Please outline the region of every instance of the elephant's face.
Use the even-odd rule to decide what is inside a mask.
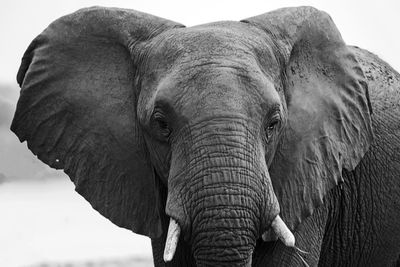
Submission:
[[[257,238],[276,235],[285,245],[294,246],[294,238],[288,227],[293,230],[318,207],[327,191],[340,181],[342,168],[353,169],[367,150],[372,135],[364,77],[354,57],[347,49],[331,20],[326,14],[311,8],[283,9],[239,22],[222,22],[187,28],[173,22],[130,10],[94,8],[79,11],[55,22],[34,41],[25,54],[18,76],[22,91],[12,128],[37,156],[52,167],[64,169],[77,186],[77,190],[100,212],[118,225],[152,237],[163,235],[162,222],[164,217],[171,217],[164,258],[171,261],[179,235],[189,243],[198,265],[218,264],[231,266],[250,264]],[[167,197],[163,197],[163,187],[167,192]]]
[[[261,51],[255,51],[256,45],[264,41],[256,35],[258,31],[240,23],[231,23],[229,29],[233,28],[238,31],[227,30],[225,25],[211,24],[191,29],[177,29],[168,33],[169,40],[163,34],[156,38],[155,45],[150,48],[149,57],[144,63],[145,77],[141,83],[142,92],[139,97],[138,114],[140,124],[146,129],[145,138],[149,146],[150,158],[159,176],[168,186],[168,202],[166,208],[167,215],[177,220],[184,231],[183,236],[192,243],[199,260],[229,254],[236,260],[249,257],[257,239],[279,213],[279,205],[273,190],[266,163],[271,161],[286,115],[278,90],[282,90],[281,85],[274,83],[279,77],[278,63],[267,46]],[[264,62],[260,62],[257,57],[257,52],[265,54]],[[171,55],[171,59],[163,61],[164,55]],[[263,69],[270,71],[263,74]]]

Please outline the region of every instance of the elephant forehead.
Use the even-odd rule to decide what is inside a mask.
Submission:
[[[263,32],[244,23],[230,21],[228,22],[219,22],[207,24],[186,28],[179,28],[171,30],[157,37],[153,44],[153,52],[157,59],[168,57],[169,62],[172,59],[181,59],[191,60],[220,57],[233,57],[238,59],[242,58],[257,57],[260,49],[265,57],[269,57],[271,60],[274,59],[273,52],[266,43],[267,35]]]
[[[247,36],[243,36],[249,34],[248,30],[245,35],[242,30],[232,28],[222,27],[218,25],[207,25],[192,28],[182,29],[177,29],[176,36],[177,49],[181,49],[184,53],[197,54],[206,53],[212,55],[216,55],[231,54],[239,51],[244,52],[251,49],[251,45],[257,40],[253,40]]]
[[[176,80],[186,82],[191,80],[195,77],[200,77],[210,79],[210,75],[220,74],[223,72],[233,73],[243,81],[247,81],[256,80],[263,73],[269,79],[275,83],[279,78],[281,71],[273,50],[269,37],[257,29],[240,22],[217,22],[189,28],[179,28],[171,30],[157,37],[150,45],[150,49],[147,53],[146,68],[145,72],[151,83],[157,83],[166,76],[172,72],[179,73]],[[228,75],[229,79],[224,80],[229,83],[233,75]],[[221,68],[226,68],[222,72]]]
[[[142,87],[147,89],[148,97],[141,96],[144,99],[169,103],[178,113],[198,115],[205,113],[239,112],[251,116],[260,114],[261,106],[269,106],[278,102],[274,85],[280,72],[278,64],[271,48],[266,41],[266,36],[257,30],[238,22],[220,22],[188,28],[181,28],[172,30],[160,35],[151,45]],[[271,67],[267,67],[262,62],[267,62]],[[155,104],[149,102],[148,107]]]
[[[194,118],[205,114],[240,113],[247,116],[254,117],[258,117],[266,106],[271,106],[280,103],[279,98],[272,82],[259,70],[250,71],[244,66],[239,65],[236,61],[220,60],[211,61],[194,63],[191,67],[183,67],[177,68],[167,75],[157,86],[157,99],[168,103],[181,114],[192,114]]]

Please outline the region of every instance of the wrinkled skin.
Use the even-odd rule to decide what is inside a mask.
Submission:
[[[42,161],[55,168],[64,169],[76,186],[76,190],[90,202],[93,207],[116,224],[151,238],[155,266],[301,266],[306,263],[313,266],[378,265],[385,266],[396,263],[400,250],[399,204],[400,199],[399,160],[399,75],[387,65],[366,51],[346,46],[328,14],[309,7],[282,9],[238,22],[218,22],[187,28],[180,24],[132,10],[96,8],[82,10],[59,19],[34,40],[24,55],[17,78],[21,88],[21,95],[11,128]],[[176,221],[181,233],[173,260],[165,264],[163,257],[170,217]],[[278,215],[294,234],[297,247],[309,254],[290,246],[289,238],[280,236],[280,230],[274,226]],[[268,233],[267,243],[261,239],[262,233]]]
[[[299,227],[295,234],[299,247],[310,253],[302,256],[310,266],[399,266],[399,250],[400,244],[399,227],[396,223],[400,217],[400,210],[392,204],[398,202],[400,194],[399,172],[400,160],[398,151],[400,147],[399,129],[400,75],[386,63],[368,51],[355,47],[351,47],[362,67],[367,79],[372,108],[374,112],[372,118],[374,129],[375,138],[371,148],[353,172],[344,171],[344,183],[330,191],[321,207]],[[260,248],[259,260],[254,261],[263,266],[304,266],[297,255],[279,243],[274,250],[269,244],[259,244],[268,251]]]

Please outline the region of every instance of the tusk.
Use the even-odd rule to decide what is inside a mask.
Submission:
[[[179,238],[181,230],[181,229],[177,222],[172,218],[170,218],[170,221],[167,236],[164,252],[164,256],[163,257],[165,262],[168,262],[172,260],[174,256]]]
[[[286,246],[290,247],[294,247],[295,245],[295,238],[293,234],[286,225],[280,217],[278,214],[271,224],[271,226],[274,232],[278,237]]]
[[[271,224],[272,231],[270,231],[274,233],[270,233],[269,234],[270,230],[265,232],[262,236],[262,237],[264,241],[268,241],[274,238],[274,236],[277,236],[286,246],[290,247],[294,247],[295,245],[295,238],[293,234],[286,225],[280,217],[281,216],[277,215]]]

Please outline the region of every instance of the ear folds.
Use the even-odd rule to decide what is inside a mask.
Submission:
[[[54,168],[64,169],[76,186],[76,191],[88,200],[94,208],[117,225],[130,229],[137,233],[155,237],[161,235],[161,226],[156,202],[155,179],[152,166],[150,165],[143,137],[137,121],[136,106],[138,90],[135,86],[136,70],[135,60],[139,55],[132,52],[137,43],[148,41],[150,37],[174,27],[183,27],[176,23],[131,10],[95,7],[81,10],[61,18],[53,23],[34,40],[24,55],[17,79],[21,87],[21,94],[11,128],[18,136],[22,142],[26,140],[30,149],[44,162]]]
[[[371,127],[369,103],[363,73],[354,56],[347,48],[334,24],[327,14],[309,7],[283,9],[245,20],[245,21],[265,30],[279,50],[277,54],[282,63],[282,76],[288,116],[287,126],[270,168],[270,172],[275,192],[280,203],[282,216],[292,230],[314,211],[322,202],[326,193],[342,180],[342,169],[353,170],[367,151],[373,136]]]

